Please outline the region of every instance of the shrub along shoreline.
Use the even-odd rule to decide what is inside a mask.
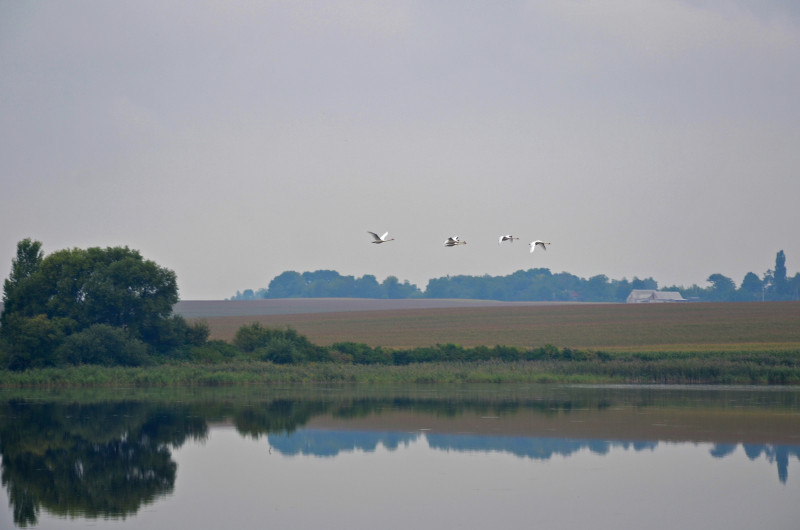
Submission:
[[[172,360],[146,366],[132,367],[86,365],[32,369],[20,372],[0,371],[0,388],[110,387],[117,386],[139,387],[310,384],[421,384],[524,383],[598,384],[725,384],[748,385],[800,385],[800,352],[709,353],[705,352],[658,353],[602,353],[553,348],[559,356],[534,360],[480,360],[358,364],[351,362],[307,362],[300,364],[281,364],[271,361],[238,359],[221,362],[199,362]],[[392,352],[402,358],[409,352]]]
[[[170,351],[137,358],[137,365],[119,366],[112,357],[81,356],[96,362],[62,363],[19,371],[0,370],[0,388],[41,387],[102,387],[123,386],[140,387],[281,384],[458,384],[481,383],[688,384],[800,385],[800,350],[791,348],[736,351],[614,351],[559,348],[550,344],[530,349],[502,345],[467,347],[449,343],[408,349],[392,349],[352,342],[335,343],[329,346],[318,346],[292,329],[273,329],[254,323],[240,328],[232,342],[207,341],[199,345],[188,344]]]
[[[317,345],[291,328],[281,329],[267,328],[256,322],[241,327],[231,343],[216,340],[192,342],[162,353],[156,350],[120,361],[116,355],[98,355],[96,341],[81,346],[78,357],[57,356],[52,364],[20,370],[0,370],[0,388],[39,387],[77,387],[130,386],[135,387],[279,384],[353,384],[488,383],[683,384],[800,385],[800,349],[793,348],[731,351],[615,351],[562,348],[549,344],[529,349],[501,345],[466,347],[450,343],[404,349],[393,349],[352,342],[341,342],[326,346]]]

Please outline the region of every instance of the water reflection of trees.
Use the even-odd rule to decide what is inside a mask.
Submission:
[[[190,394],[160,395],[154,400],[145,395],[115,399],[109,394],[79,394],[0,400],[0,456],[2,460],[2,484],[6,487],[15,522],[19,526],[35,524],[42,509],[59,516],[126,517],[136,513],[142,506],[173,492],[177,470],[171,451],[188,441],[205,439],[211,423],[231,423],[241,435],[254,438],[268,437],[270,446],[287,455],[304,454],[329,457],[343,451],[373,451],[380,445],[391,451],[423,437],[432,448],[451,451],[502,452],[531,459],[547,459],[554,455],[567,456],[583,450],[606,455],[614,446],[638,451],[654,448],[658,442],[452,434],[382,430],[323,431],[305,428],[311,419],[323,415],[343,420],[364,418],[388,410],[421,414],[431,417],[452,418],[462,415],[506,417],[523,411],[543,417],[566,415],[578,410],[603,411],[620,405],[639,408],[741,407],[745,404],[798,411],[798,393],[675,392],[631,391],[627,389],[564,389],[518,393],[505,387],[488,392],[457,391],[440,394],[427,389],[421,392],[354,393],[336,392],[318,395],[305,389],[282,394]],[[787,480],[789,458],[800,457],[800,447],[748,443],[743,449],[750,459],[764,457],[777,465],[781,483]],[[716,457],[728,456],[737,446],[715,445],[711,452]]]
[[[654,449],[659,443],[648,441],[636,442],[517,436],[501,436],[458,434],[442,434],[415,432],[335,431],[314,429],[303,429],[292,433],[273,434],[269,436],[270,446],[284,455],[295,455],[299,454],[323,457],[335,456],[342,452],[354,451],[373,452],[380,445],[390,451],[422,439],[433,449],[460,452],[494,452],[511,454],[518,457],[539,460],[547,460],[554,456],[569,456],[583,450],[602,455],[607,454],[613,446],[638,451]]]
[[[464,434],[443,434],[416,432],[341,431],[313,429],[302,429],[297,431],[269,435],[268,439],[271,447],[282,454],[290,456],[299,455],[322,457],[332,457],[344,452],[374,452],[380,444],[390,452],[419,440],[424,440],[430,448],[450,452],[469,452],[504,453],[535,460],[547,460],[555,456],[568,457],[585,450],[598,455],[607,455],[613,448],[636,451],[655,450],[659,445],[659,441],[637,440],[617,440],[478,435]],[[791,456],[800,459],[800,446],[793,446],[766,444],[743,444],[746,456],[752,461],[764,456],[768,462],[777,466],[779,482],[786,484],[788,477],[788,465]],[[715,444],[709,452],[714,458],[721,458],[732,455],[740,444]]]
[[[0,402],[0,454],[2,458],[2,483],[7,489],[15,523],[20,526],[36,524],[41,508],[59,516],[110,517],[124,517],[134,513],[143,505],[173,491],[177,466],[171,457],[170,448],[180,446],[188,438],[204,438],[208,430],[203,418],[189,417],[177,410],[154,409],[146,404],[124,402],[81,405],[40,404],[20,401]]]
[[[795,446],[764,444],[742,444],[746,456],[751,460],[755,460],[763,456],[768,462],[776,464],[780,482],[785,484],[788,479],[788,466],[790,457],[793,456],[800,459],[800,446]],[[737,448],[739,444],[717,444],[711,449],[710,454],[716,458],[721,458],[732,454]]]

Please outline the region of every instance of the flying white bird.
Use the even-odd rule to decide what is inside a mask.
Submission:
[[[385,233],[381,236],[379,236],[375,233],[370,231],[367,232],[372,235],[374,239],[372,243],[378,244],[394,240],[394,238],[391,238],[387,239],[388,233],[388,232]]]
[[[512,243],[516,239],[520,239],[517,237],[515,237],[511,235],[503,235],[498,238],[498,244],[500,244],[505,241],[508,241]]]
[[[459,236],[451,236],[453,237],[448,237],[448,239],[444,241],[444,246],[451,247],[458,245],[467,244],[467,242],[459,239]]]
[[[530,252],[533,253],[536,247],[539,246],[544,250],[546,251],[546,245],[552,244],[549,242],[544,242],[540,240],[537,240],[530,243]]]

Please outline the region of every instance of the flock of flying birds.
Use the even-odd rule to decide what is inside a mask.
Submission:
[[[466,241],[462,240],[456,235],[447,238],[444,242],[444,247],[452,247],[460,245],[467,245]],[[388,232],[386,232],[381,236],[374,232],[368,231],[368,233],[372,235],[373,239],[372,243],[379,244],[394,240],[394,238],[388,238]],[[538,246],[547,251],[546,245],[550,245],[552,243],[539,240],[535,240],[529,244],[530,252],[533,253]],[[520,238],[510,235],[503,235],[498,237],[498,244],[505,242],[513,243],[513,241]]]

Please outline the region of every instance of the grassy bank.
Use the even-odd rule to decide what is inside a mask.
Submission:
[[[706,352],[668,352],[664,353],[633,353],[605,354],[602,359],[576,360],[517,361],[510,362],[492,361],[416,363],[405,365],[367,365],[336,363],[310,363],[298,365],[288,365],[254,361],[207,364],[191,363],[171,363],[142,367],[118,367],[84,366],[30,370],[23,372],[0,371],[0,387],[10,388],[31,387],[91,387],[114,386],[147,387],[178,386],[267,385],[317,383],[403,384],[424,383],[551,383],[698,384],[791,385],[800,385],[800,352],[751,352],[738,354]]]

